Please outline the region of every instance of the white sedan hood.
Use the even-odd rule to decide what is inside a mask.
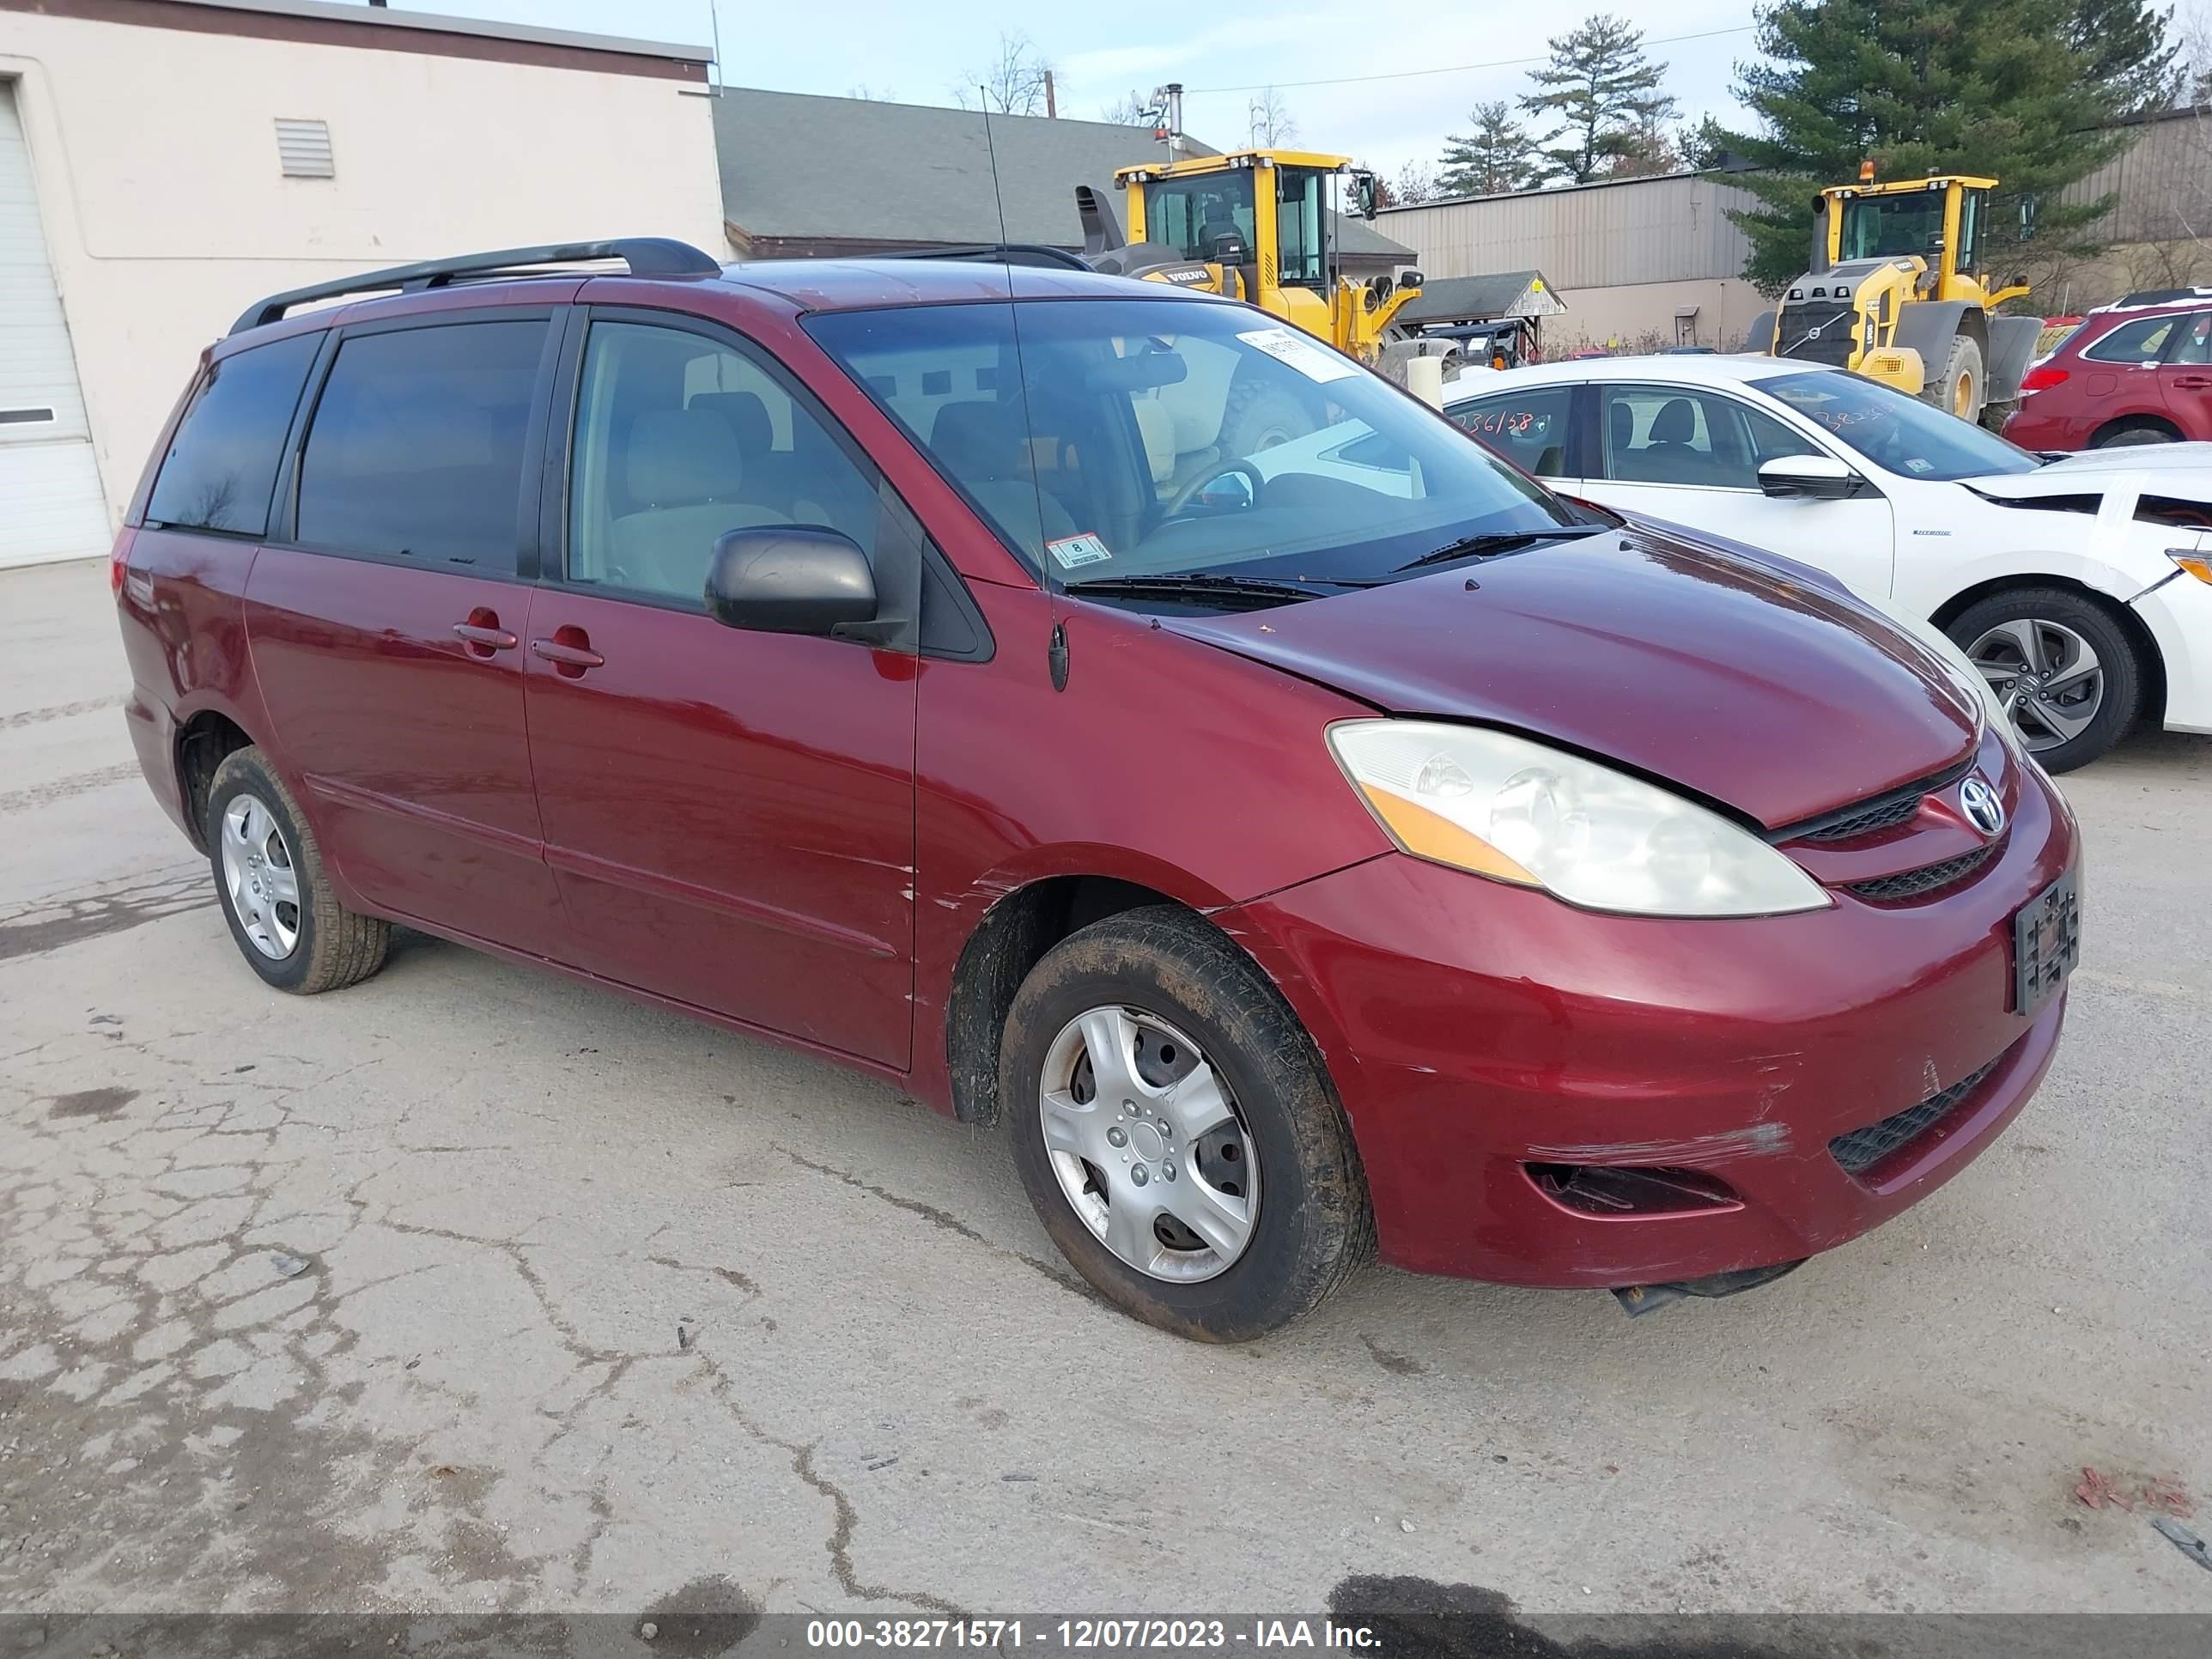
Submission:
[[[1966,486],[1985,496],[2013,501],[2094,493],[2174,496],[2212,505],[2212,442],[2187,442],[2106,447],[2067,456],[2025,474],[1987,476],[1964,480]]]

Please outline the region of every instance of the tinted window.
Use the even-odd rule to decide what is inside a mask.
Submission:
[[[1660,483],[1709,488],[1757,489],[1759,465],[1778,456],[1816,453],[1815,447],[1777,421],[1734,398],[1721,394],[1674,386],[1625,385],[1601,386],[1600,426],[1605,477],[1617,482]]]
[[[1538,477],[1565,477],[1567,464],[1568,422],[1571,389],[1563,386],[1535,388],[1454,404],[1447,409],[1448,416],[1488,447]]]
[[[146,516],[150,523],[257,536],[264,534],[270,496],[286,433],[322,335],[307,334],[234,353],[212,365],[181,421],[150,496]]]
[[[2159,358],[2180,318],[2166,314],[2132,319],[2122,323],[2084,349],[2083,356],[2105,362],[2138,362]]]
[[[454,325],[352,337],[341,346],[318,403],[301,465],[298,540],[307,546],[469,567],[484,572],[512,572],[515,566],[526,436],[547,324],[535,319]]]
[[[754,360],[727,345],[689,331],[625,323],[601,323],[591,330],[582,374],[572,471],[568,577],[702,605],[707,568],[717,538],[732,529],[802,523],[837,528],[873,556],[879,516],[878,485],[848,455],[814,412]]]

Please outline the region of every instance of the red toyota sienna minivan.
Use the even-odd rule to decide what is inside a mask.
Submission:
[[[1402,1267],[1532,1285],[1612,1288],[1632,1310],[1755,1285],[1879,1224],[1957,1174],[2024,1105],[2054,1053],[2077,938],[2075,825],[1956,653],[1806,568],[1554,498],[1384,380],[1248,306],[1050,264],[916,260],[736,264],[647,240],[454,259],[271,297],[210,351],[164,434],[113,554],[135,739],[152,789],[210,861],[241,957],[270,987],[320,993],[375,972],[394,923],[567,972],[886,1076],[963,1121],[1000,1124],[1045,1228],[1085,1278],[1137,1317],[1207,1340],[1249,1339],[1309,1310],[1372,1250]],[[1264,398],[1270,447],[1224,441]]]

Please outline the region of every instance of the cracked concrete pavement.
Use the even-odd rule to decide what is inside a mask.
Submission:
[[[138,781],[117,708],[124,669],[99,565],[0,574],[15,641],[0,678],[0,1608],[45,1612],[637,1610],[693,1582],[726,1583],[768,1610],[1176,1611],[1319,1605],[1350,1575],[1403,1576],[1504,1592],[1528,1610],[2207,1609],[2212,1582],[2134,1515],[2077,1504],[2081,1468],[2212,1492],[2206,1006],[2212,741],[2149,737],[2066,783],[2088,831],[2087,944],[2067,1042],[2040,1097],[1972,1170],[1901,1220],[1756,1294],[1629,1322],[1604,1296],[1533,1293],[1367,1271],[1302,1327],[1250,1348],[1200,1349],[1102,1308],[1058,1261],[993,1136],[941,1121],[881,1084],[581,986],[410,936],[375,981],[317,1000],[268,993],[235,957],[201,864]]]

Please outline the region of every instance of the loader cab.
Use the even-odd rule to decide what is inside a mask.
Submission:
[[[1226,238],[1248,252],[1237,263],[1258,262],[1261,287],[1289,286],[1325,295],[1331,279],[1330,230],[1340,204],[1334,200],[1332,179],[1350,165],[1341,158],[1279,151],[1254,150],[1153,167],[1124,169],[1117,177],[1127,190],[1131,240],[1171,247],[1194,262],[1219,263]]]
[[[1996,179],[1941,173],[1923,179],[1833,188],[1821,193],[1830,210],[1826,216],[1831,264],[1873,259],[1922,258],[1936,278],[1931,298],[1981,300],[1979,279],[1990,193]]]

